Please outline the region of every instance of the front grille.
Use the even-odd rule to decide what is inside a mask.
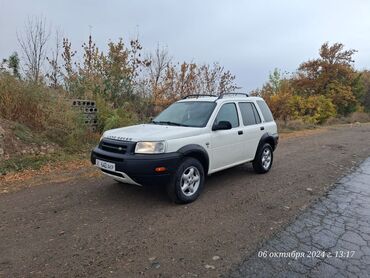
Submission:
[[[124,154],[127,152],[128,148],[128,144],[125,143],[127,142],[116,141],[103,139],[100,143],[100,144],[99,148],[105,151],[110,152],[122,154]]]
[[[98,159],[104,160],[110,162],[123,162],[123,159],[121,158],[119,158],[111,156],[104,155],[99,153],[95,153],[95,157]]]

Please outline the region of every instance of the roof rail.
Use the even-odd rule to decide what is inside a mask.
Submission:
[[[225,93],[221,94],[218,98],[218,99],[222,99],[225,95],[242,95],[248,97],[249,97],[249,94],[247,93]]]
[[[217,97],[217,95],[209,94],[191,94],[189,95],[188,95],[182,98],[183,99],[192,98],[207,97]]]

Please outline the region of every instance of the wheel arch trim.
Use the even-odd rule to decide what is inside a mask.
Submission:
[[[266,132],[261,136],[260,140],[256,149],[255,156],[256,156],[258,149],[262,147],[264,145],[262,144],[268,143],[270,144],[274,152],[275,148],[276,149],[278,142],[278,138],[279,138],[278,134],[272,134],[268,132]]]
[[[205,174],[208,174],[209,170],[209,157],[208,153],[205,148],[200,145],[196,144],[190,144],[180,148],[177,152],[181,153],[184,156],[191,156],[198,159],[201,163],[203,166]]]

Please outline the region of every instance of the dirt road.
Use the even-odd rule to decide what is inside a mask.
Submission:
[[[274,165],[270,173],[263,175],[254,174],[250,165],[244,165],[214,175],[208,178],[205,189],[200,199],[191,205],[181,206],[169,203],[161,187],[144,188],[118,184],[108,178],[77,178],[72,181],[49,184],[28,188],[15,193],[0,195],[0,277],[38,276],[89,277],[213,277],[225,274],[243,258],[252,253],[262,242],[270,237],[290,221],[313,200],[322,194],[341,176],[370,155],[370,125],[330,127],[325,131],[282,140],[275,154]]]

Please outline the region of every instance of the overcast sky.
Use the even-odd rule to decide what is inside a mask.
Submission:
[[[370,68],[370,1],[366,0],[274,0],[245,1],[239,0],[222,1],[214,0],[188,0],[184,1],[168,0],[103,1],[71,0],[52,1],[48,0],[0,0],[0,58],[8,57],[13,51],[18,50],[16,31],[21,31],[28,16],[44,16],[53,25],[61,28],[65,36],[69,37],[77,50],[89,34],[90,30],[99,47],[103,48],[109,40],[117,40],[120,36],[127,40],[134,37],[138,34],[146,52],[153,50],[158,44],[166,46],[175,61],[192,61],[202,63],[219,62],[237,76],[237,83],[247,91],[262,86],[271,71],[275,68],[290,72],[294,71],[302,61],[317,57],[319,48],[323,42],[343,42],[347,48],[353,48],[359,51],[355,57],[357,69]]]

